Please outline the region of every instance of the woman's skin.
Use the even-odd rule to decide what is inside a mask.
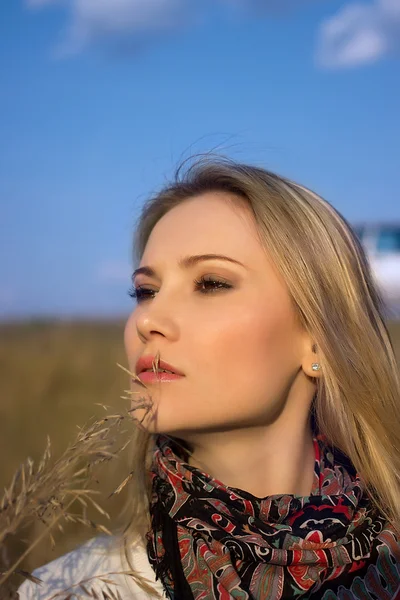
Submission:
[[[188,200],[169,211],[155,226],[148,241],[140,266],[148,265],[155,269],[157,277],[138,274],[133,284],[156,292],[136,305],[126,324],[125,345],[130,369],[133,373],[139,356],[160,353],[159,357],[186,374],[180,380],[147,385],[154,403],[153,417],[149,414],[142,423],[148,431],[171,434],[189,442],[195,450],[189,462],[229,486],[245,490],[258,497],[276,494],[309,495],[313,482],[314,452],[309,414],[318,372],[312,371],[311,365],[319,359],[313,349],[314,341],[299,324],[286,287],[261,245],[253,215],[240,198],[223,192],[210,192]],[[189,268],[178,266],[179,259],[185,256],[210,253],[221,254],[241,262],[245,266],[217,259],[203,261]],[[226,289],[203,284],[197,290],[195,282],[203,276],[226,282],[233,287]],[[135,399],[147,391],[133,381],[131,387]],[[134,413],[139,420],[145,414],[142,408]],[[211,289],[207,294],[198,290]]]

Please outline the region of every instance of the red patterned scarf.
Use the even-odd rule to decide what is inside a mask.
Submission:
[[[241,489],[229,487],[186,462],[187,457],[177,443],[163,435],[158,435],[151,472],[152,482],[152,500],[150,508],[152,527],[147,536],[147,553],[157,577],[161,579],[168,596],[176,600],[251,600],[310,599],[321,600],[400,600],[400,543],[395,531],[371,504],[361,480],[347,457],[337,449],[329,446],[322,435],[314,434],[315,459],[314,480],[311,496],[275,495],[259,498]]]

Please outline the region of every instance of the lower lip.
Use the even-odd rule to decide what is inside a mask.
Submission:
[[[156,373],[148,371],[144,371],[137,376],[145,383],[169,382],[178,380],[183,378],[183,376],[171,373],[162,372]]]

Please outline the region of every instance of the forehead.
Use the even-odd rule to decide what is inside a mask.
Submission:
[[[234,258],[244,260],[245,256],[257,253],[265,254],[258,237],[258,230],[253,216],[249,207],[242,198],[222,192],[209,192],[186,200],[166,213],[155,225],[148,240],[141,262],[145,262],[177,257],[184,254],[207,252],[230,254]]]

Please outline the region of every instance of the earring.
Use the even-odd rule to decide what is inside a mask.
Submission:
[[[313,363],[312,366],[312,370],[316,371],[320,370],[320,364],[318,363]]]

